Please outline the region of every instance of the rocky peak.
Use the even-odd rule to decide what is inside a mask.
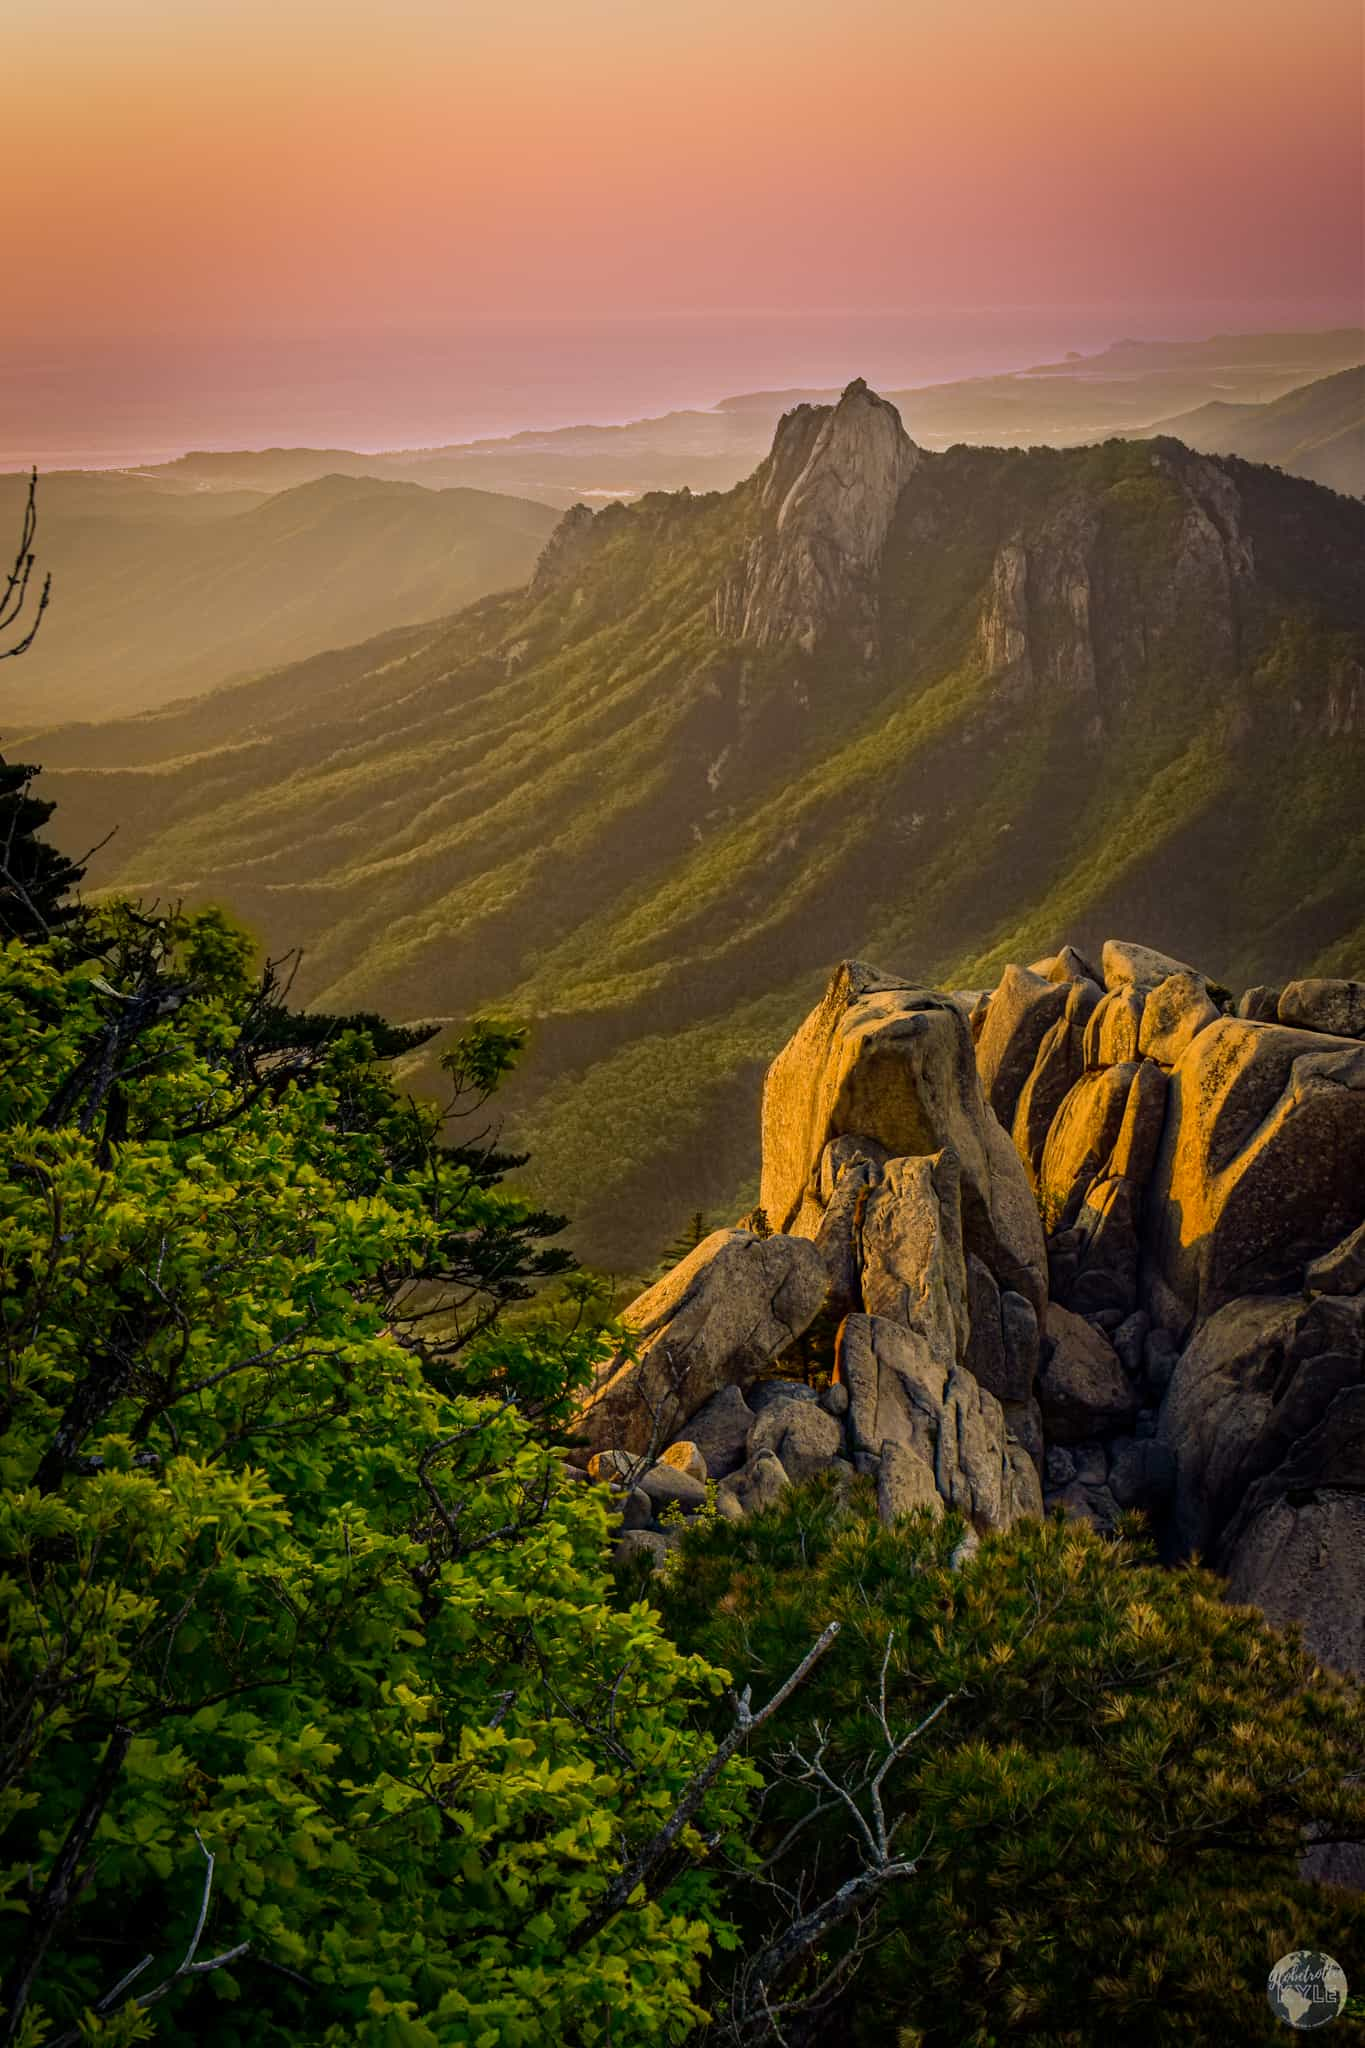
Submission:
[[[856,378],[833,407],[802,405],[782,417],[770,455],[757,476],[761,527],[743,566],[717,593],[716,621],[723,634],[763,644],[795,644],[809,651],[839,622],[861,639],[867,657],[875,653],[877,638],[876,584],[886,540],[902,489],[921,458],[893,406]]]

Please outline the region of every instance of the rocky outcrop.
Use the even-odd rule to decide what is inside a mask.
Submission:
[[[1070,992],[1066,982],[1054,983],[1028,968],[1009,966],[993,994],[977,1045],[977,1062],[986,1098],[1003,1128],[1011,1130],[1018,1100],[1035,1067],[1043,1041],[1063,1016]]]
[[[954,1154],[944,1151],[929,1156],[892,1160],[863,1205],[861,1283],[863,1306],[870,1315],[887,1317],[914,1333],[925,1349],[947,1372],[965,1353],[969,1329],[966,1268],[963,1251],[959,1172]]]
[[[811,651],[837,625],[849,632],[868,659],[876,653],[878,621],[876,587],[884,547],[902,488],[919,461],[919,452],[906,434],[896,408],[872,392],[861,378],[849,385],[835,407],[803,405],[782,417],[772,451],[756,478],[759,528],[741,570],[716,594],[715,615],[719,632],[760,646],[789,645]]]
[[[1045,1330],[1045,1357],[1040,1380],[1040,1402],[1046,1440],[1068,1445],[1116,1434],[1133,1425],[1139,1404],[1115,1351],[1102,1332],[1071,1311],[1054,1303],[1049,1306]]]
[[[1228,1573],[1234,1596],[1256,1601],[1276,1620],[1299,1620],[1318,1656],[1365,1669],[1365,1584],[1359,1575],[1365,1452],[1365,983],[1308,979],[1233,995],[1186,963],[1129,940],[1109,940],[1100,953],[1105,992],[1085,1021],[1081,1071],[1046,1118],[1062,1062],[1065,1024],[1052,962],[1083,975],[1085,957],[1074,949],[1006,971],[981,1012],[977,1049],[983,1084],[1034,1181],[1048,1241],[1050,1293],[1038,1377],[1046,1502],[1107,1529],[1130,1506],[1149,1514],[1170,1557],[1200,1554]],[[969,1354],[987,1376],[997,1369],[993,1350],[974,1335]],[[969,1263],[968,1294],[974,1305],[983,1291]]]
[[[808,1240],[779,1236],[760,1238],[740,1229],[714,1232],[689,1257],[627,1309],[624,1316],[635,1354],[618,1354],[603,1367],[577,1418],[577,1435],[595,1448],[615,1447],[634,1454],[660,1449],[682,1434],[682,1426],[725,1387],[753,1381],[806,1330],[825,1302],[828,1284],[824,1261]]]
[[[1354,1295],[1365,1291],[1365,1221],[1330,1251],[1310,1262],[1305,1271],[1305,1291],[1310,1294]]]
[[[814,1474],[874,1480],[880,1514],[961,1512],[978,1538],[1050,1507],[1111,1532],[1127,1510],[1147,1515],[1168,1558],[1203,1555],[1275,1620],[1297,1620],[1320,1658],[1365,1670],[1365,1039],[1353,1034],[1361,982],[1299,981],[1241,999],[1178,960],[1127,940],[1106,942],[1099,978],[1075,946],[1006,970],[996,990],[941,994],[848,961],[770,1068],[764,1092],[761,1205],[778,1236],[720,1231],[628,1312],[637,1354],[613,1362],[579,1418],[597,1479],[616,1489],[630,1534],[673,1540],[660,1508],[754,1514]]]
[[[847,1429],[850,1445],[866,1469],[880,1469],[890,1454],[899,1462],[895,1493],[904,1493],[905,1458],[913,1456],[930,1475],[940,1500],[962,1510],[981,1533],[1041,1511],[1041,1488],[1032,1461],[1009,1433],[1001,1404],[965,1370],[941,1364],[918,1334],[880,1316],[851,1316],[840,1332],[835,1368],[838,1382],[849,1389]]]
[[[1322,1663],[1357,1672],[1365,1671],[1365,1604],[1360,1597],[1365,1578],[1365,1491],[1322,1489],[1299,1501],[1281,1496],[1243,1532],[1226,1561],[1229,1598],[1257,1605],[1274,1624],[1300,1626],[1311,1651]],[[1352,1880],[1360,1884],[1363,1872],[1355,1871]]]
[[[1145,994],[1170,977],[1194,973],[1188,965],[1147,946],[1132,941],[1111,939],[1104,942],[1101,959],[1105,988],[1111,992],[1132,989]]]
[[[1152,1182],[1149,1215],[1146,1299],[1154,1319],[1182,1337],[1194,1323],[1242,1294],[1273,1292],[1301,1282],[1306,1264],[1332,1247],[1360,1220],[1365,1178],[1365,1043],[1222,1017],[1195,1038],[1172,1071],[1170,1104]]]
[[[1316,1437],[1340,1398],[1365,1385],[1365,1298],[1320,1297],[1312,1301],[1296,1296],[1246,1296],[1221,1308],[1203,1324],[1175,1367],[1161,1412],[1159,1436],[1175,1456],[1177,1469],[1171,1532],[1179,1548],[1220,1559],[1242,1527],[1278,1495],[1303,1482],[1305,1452],[1316,1460],[1319,1480],[1330,1470],[1337,1484],[1344,1483],[1344,1472],[1334,1462],[1346,1445],[1335,1425],[1321,1441]],[[1364,1461],[1356,1476],[1365,1485]]]
[[[1143,998],[1133,988],[1120,988],[1108,991],[1094,1011],[1087,1027],[1084,1050],[1086,1069],[1098,1069],[1134,1060],[1139,1056],[1139,1042],[1144,1006]]]
[[[1102,726],[1113,707],[1136,696],[1168,648],[1196,673],[1230,679],[1238,656],[1238,600],[1254,577],[1253,556],[1241,494],[1224,467],[1196,456],[1172,440],[1156,441],[1149,456],[1152,500],[1166,507],[1168,552],[1160,591],[1148,591],[1140,625],[1127,598],[1133,567],[1133,541],[1117,532],[1091,493],[1077,489],[1058,494],[1046,518],[1003,537],[996,550],[977,626],[977,650],[1001,705],[1018,699],[1068,700],[1091,726]],[[1355,698],[1343,681],[1333,698],[1344,705]]]
[[[845,962],[821,1002],[772,1065],[764,1098],[762,1209],[779,1232],[717,1231],[624,1313],[631,1343],[605,1365],[575,1418],[578,1439],[594,1451],[588,1472],[626,1502],[654,1501],[661,1537],[669,1532],[663,1509],[696,1511],[714,1494],[715,1512],[738,1515],[770,1505],[787,1485],[827,1471],[840,1481],[875,1475],[885,1513],[922,1499],[961,1511],[980,1533],[1041,1510],[1042,1433],[1036,1381],[1047,1276],[1043,1237],[1022,1166],[984,1100],[965,1011],[952,1001]],[[827,1384],[800,1377],[814,1365]]]
[[[691,1416],[688,1423],[689,1438],[695,1444],[705,1463],[709,1478],[721,1479],[737,1470],[745,1460],[749,1434],[755,1418],[738,1384],[731,1382],[722,1387]]]
[[[1125,1121],[1129,1096],[1140,1068],[1134,1060],[1084,1072],[1060,1104],[1045,1140],[1039,1174],[1039,1207],[1048,1233],[1071,1227],[1090,1186],[1106,1173]]]
[[[1161,1415],[1160,1438],[1174,1458],[1174,1495],[1167,1540],[1175,1556],[1198,1549],[1228,1575],[1230,1597],[1255,1603],[1274,1621],[1298,1623],[1313,1654],[1344,1669],[1365,1672],[1365,1298],[1357,1297],[1247,1297],[1221,1308],[1204,1324],[1177,1364]]]
[[[1337,979],[1308,979],[1290,982],[1279,995],[1276,1014],[1281,1024],[1338,1036],[1365,1037],[1365,982]]]
[[[1025,1173],[1005,1133],[989,1111],[978,1078],[970,1029],[960,1007],[943,996],[903,983],[861,963],[847,962],[836,971],[823,998],[770,1067],[763,1092],[761,1204],[773,1226],[803,1236],[815,1234],[826,1214],[820,1183],[827,1145],[842,1139],[866,1140],[887,1156],[916,1157],[950,1150],[960,1173],[963,1244],[989,1267],[998,1284],[1022,1294],[1040,1311],[1046,1295],[1046,1263],[1040,1225]]]
[[[988,672],[1005,688],[1027,686],[1032,680],[1028,598],[1029,554],[1019,539],[1005,542],[998,550],[993,565],[990,591],[979,626],[981,657]]]
[[[797,1481],[813,1476],[841,1455],[844,1447],[843,1431],[838,1419],[819,1406],[818,1401],[792,1398],[772,1401],[757,1415],[748,1435],[746,1450],[749,1461],[768,1450],[779,1458],[790,1480]]]
[[[1205,978],[1184,970],[1167,976],[1147,993],[1140,1022],[1138,1049],[1140,1055],[1168,1067],[1175,1065],[1196,1036],[1217,1020],[1221,1013],[1211,996]]]

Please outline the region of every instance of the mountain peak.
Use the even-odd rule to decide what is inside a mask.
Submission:
[[[922,457],[906,433],[897,409],[858,378],[849,383],[836,406],[799,405],[780,420],[769,457],[758,473],[759,513],[764,527],[752,544],[744,568],[717,595],[717,622],[722,632],[763,644],[794,643],[810,651],[838,621],[860,634],[867,658],[875,651],[877,632],[875,587],[883,550],[902,488]]]

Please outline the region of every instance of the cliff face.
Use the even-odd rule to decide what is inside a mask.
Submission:
[[[833,408],[801,405],[781,420],[770,456],[757,475],[760,530],[742,567],[723,583],[716,599],[716,623],[723,636],[745,640],[758,648],[788,643],[811,653],[835,625],[843,625],[872,660],[878,645],[877,587],[886,543],[903,487],[921,459],[895,408],[856,379]]]
[[[1149,476],[1131,478],[1118,506],[1083,485],[1071,492],[1040,526],[1008,536],[996,553],[980,626],[981,655],[989,674],[1006,693],[1060,693],[1099,720],[1140,691],[1154,667],[1169,657],[1196,665],[1206,678],[1235,674],[1242,639],[1241,612],[1255,585],[1254,549],[1243,526],[1241,496],[1229,474],[1171,443],[1152,449]]]

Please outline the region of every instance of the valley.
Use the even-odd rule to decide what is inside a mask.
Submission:
[[[798,405],[752,478],[726,493],[665,493],[564,518],[527,591],[490,596],[462,612],[134,719],[26,735],[73,849],[119,825],[91,880],[165,900],[230,902],[273,951],[304,947],[298,990],[318,1004],[445,1018],[489,1007],[531,1023],[533,1049],[509,1097],[509,1133],[532,1149],[534,1193],[573,1214],[582,1256],[617,1273],[647,1271],[683,1218],[697,1209],[725,1216],[743,1196],[759,1073],[838,956],[860,953],[939,986],[973,986],[1070,935],[1082,946],[1127,926],[1236,985],[1293,971],[1347,972],[1361,945],[1359,785],[1365,758],[1365,506],[1304,481],[1163,439],[1060,450],[919,449],[891,405],[855,383],[836,406]]]

